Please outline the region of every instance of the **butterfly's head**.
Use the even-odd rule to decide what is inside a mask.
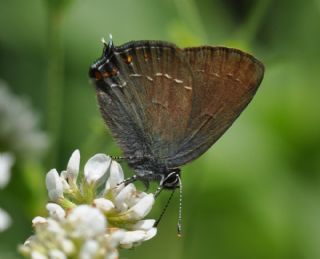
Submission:
[[[178,168],[174,168],[176,169],[172,169],[169,173],[163,180],[160,184],[166,189],[171,189],[171,190],[176,188],[180,186],[180,174],[181,170]]]

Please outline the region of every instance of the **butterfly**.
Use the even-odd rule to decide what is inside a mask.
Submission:
[[[159,181],[160,189],[174,189],[180,186],[180,167],[199,157],[213,145],[233,123],[249,103],[255,94],[263,78],[264,72],[264,65],[251,55],[237,49],[222,47],[205,46],[184,48],[179,48],[175,44],[163,41],[156,41],[146,40],[129,42],[119,46],[114,45],[111,36],[110,41],[104,44],[102,56],[92,64],[89,70],[89,75],[95,84],[96,93],[101,113],[114,138],[120,146],[129,165],[135,171],[131,181],[140,180],[148,186],[151,181]]]

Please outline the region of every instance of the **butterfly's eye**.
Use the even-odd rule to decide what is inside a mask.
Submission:
[[[179,174],[180,170],[176,172],[172,172],[164,181],[163,184],[164,188],[171,189],[173,189],[179,186]]]

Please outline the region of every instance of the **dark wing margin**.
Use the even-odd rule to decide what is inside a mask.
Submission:
[[[104,58],[105,62],[98,61],[99,66],[96,78],[96,91],[101,113],[113,136],[117,141],[126,156],[139,156],[150,155],[156,158],[169,157],[176,153],[186,133],[192,106],[192,89],[193,81],[191,69],[184,57],[183,51],[170,43],[158,41],[138,41],[128,43],[115,48],[109,58]]]
[[[175,155],[167,159],[167,164],[169,168],[175,168],[187,163],[197,158],[212,146],[232,124],[250,102],[254,95],[263,78],[264,72],[264,65],[252,56],[239,50],[223,47],[205,47],[185,48],[184,51],[185,57],[192,69],[194,79],[192,109],[188,124],[188,130],[182,144]]]

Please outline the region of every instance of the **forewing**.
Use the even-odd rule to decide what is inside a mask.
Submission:
[[[250,55],[235,49],[220,47],[200,47],[196,48],[188,48],[184,49],[185,56],[193,72],[194,81],[193,86],[193,98],[191,115],[188,124],[188,131],[182,144],[175,155],[168,159],[168,167],[177,167],[189,162],[198,157],[214,144],[219,138],[232,124],[251,100],[262,80],[264,72],[264,67],[260,62]]]
[[[99,69],[102,79],[97,82],[97,95],[102,114],[113,135],[127,156],[151,155],[156,158],[169,157],[176,153],[185,135],[191,111],[192,95],[191,87],[193,83],[192,73],[189,65],[184,58],[183,51],[172,44],[158,41],[140,41],[129,43],[114,49],[113,56]]]

